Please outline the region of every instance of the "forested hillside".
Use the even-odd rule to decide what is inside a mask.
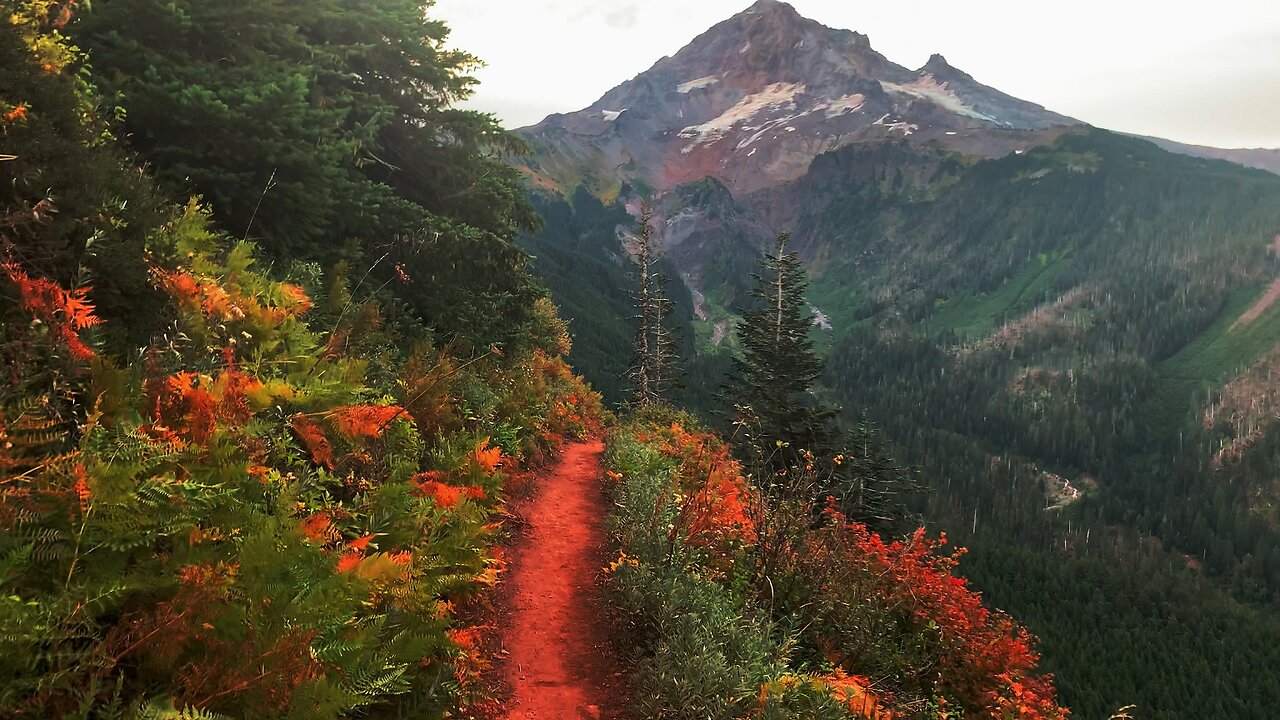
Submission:
[[[974,162],[944,151],[897,143],[856,145],[818,157],[805,178],[733,201],[739,215],[794,231],[797,247],[814,275],[815,338],[828,355],[824,386],[852,423],[867,417],[882,426],[903,461],[918,465],[932,493],[920,508],[928,519],[972,547],[965,566],[993,602],[1027,621],[1045,639],[1046,665],[1059,676],[1065,702],[1088,717],[1133,701],[1166,717],[1266,717],[1280,687],[1239,668],[1272,666],[1280,630],[1272,618],[1280,586],[1275,524],[1273,370],[1280,331],[1272,286],[1280,266],[1272,245],[1280,229],[1280,183],[1275,176],[1220,162],[1171,155],[1145,142],[1098,131],[1081,131],[1021,154]],[[712,383],[727,369],[748,279],[736,266],[759,253],[760,243],[738,219],[737,260],[709,262],[697,277],[700,317],[682,316],[697,353],[691,383]],[[546,276],[576,328],[579,309],[594,307],[590,288]],[[706,261],[726,253],[701,246],[707,234],[668,251],[676,267],[693,254]],[[594,332],[580,336],[580,369],[595,378]],[[617,253],[611,228],[579,240]],[[705,412],[718,413],[716,403],[687,398]]]
[[[965,562],[977,587],[1044,637],[1046,666],[1056,672],[1066,705],[1090,718],[1132,701],[1160,717],[1270,717],[1280,689],[1264,669],[1275,665],[1280,628],[1273,619],[1280,594],[1276,501],[1276,354],[1279,347],[1280,178],[1228,162],[1173,155],[1146,141],[1080,125],[1035,132],[984,129],[965,96],[974,80],[936,60],[917,72],[919,92],[880,118],[881,108],[861,118],[872,127],[842,136],[866,103],[892,100],[905,83],[858,36],[816,27],[779,2],[762,2],[696,39],[689,47],[587,108],[525,129],[540,155],[518,163],[538,185],[538,203],[560,208],[526,244],[578,337],[577,366],[616,402],[624,396],[606,381],[625,361],[625,327],[600,324],[597,308],[625,303],[630,289],[584,283],[549,260],[571,247],[577,265],[622,274],[623,242],[641,198],[657,206],[666,264],[690,294],[674,318],[690,349],[685,402],[708,417],[724,417],[725,404],[704,388],[719,386],[732,364],[754,266],[775,231],[788,231],[812,276],[813,337],[828,359],[819,396],[841,405],[848,424],[872,420],[933,491],[916,509],[974,550]],[[856,46],[854,69],[830,67],[817,50],[776,39]],[[778,53],[721,61],[714,48],[775,43]],[[595,117],[632,96],[652,99],[602,123]],[[744,178],[739,163],[753,157],[776,181]],[[571,169],[558,154],[572,144]],[[669,153],[671,133],[686,143]],[[635,158],[614,168],[613,155]]]
[[[853,412],[868,412],[899,442],[899,454],[921,464],[937,486],[927,513],[974,547],[972,575],[998,605],[1026,617],[1045,639],[1048,664],[1058,672],[1065,699],[1081,712],[1100,712],[1122,697],[1168,716],[1266,717],[1277,690],[1261,676],[1242,683],[1241,663],[1263,668],[1275,661],[1277,583],[1269,411],[1255,403],[1233,401],[1233,388],[1267,368],[1280,335],[1267,292],[1277,266],[1269,247],[1280,224],[1280,184],[1264,173],[1167,155],[1148,145],[1106,135],[1067,137],[1056,146],[934,177],[928,184],[893,183],[893,170],[834,155],[814,171],[822,188],[840,187],[839,200],[796,220],[823,270],[813,297],[834,323],[828,384]],[[1199,678],[1185,696],[1170,694],[1190,673]],[[1161,667],[1182,669],[1154,682]],[[1133,691],[1156,684],[1171,691]]]

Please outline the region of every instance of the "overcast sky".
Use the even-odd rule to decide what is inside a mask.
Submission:
[[[897,63],[917,69],[936,51],[983,83],[1101,127],[1220,147],[1280,147],[1280,0],[792,0],[798,11],[827,25],[867,33],[874,48]],[[480,57],[488,65],[477,73],[482,85],[470,106],[498,114],[510,128],[533,124],[549,113],[573,111],[588,106],[609,89],[643,71],[664,55],[673,54],[708,27],[748,7],[753,0],[438,0],[432,14],[454,29],[450,44]]]

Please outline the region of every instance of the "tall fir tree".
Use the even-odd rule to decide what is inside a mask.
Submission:
[[[789,233],[778,234],[775,250],[764,257],[760,273],[754,275],[756,283],[751,295],[756,307],[745,312],[737,333],[743,356],[735,359],[727,390],[739,421],[749,421],[755,429],[753,441],[779,451],[770,453],[774,465],[789,464],[792,454],[830,444],[833,410],[816,401],[812,390],[823,368],[810,334],[813,326],[812,312],[805,298],[808,283],[805,272],[797,256],[788,249]]]
[[[809,282],[799,257],[788,249],[789,233],[779,233],[774,251],[764,257],[752,295],[756,307],[744,313],[737,335],[742,351],[726,384],[727,399],[732,405],[739,450],[756,470],[757,480],[767,492],[801,492],[816,496],[809,499],[835,498],[845,513],[879,530],[893,530],[909,513],[903,497],[919,489],[912,470],[901,466],[883,446],[874,428],[862,421],[846,432],[839,427],[837,409],[819,400],[814,389],[824,368],[811,336],[814,324],[813,311],[805,296]]]
[[[64,286],[92,284],[90,298],[100,317],[113,322],[101,331],[112,348],[135,347],[148,339],[157,318],[136,308],[159,303],[143,260],[146,237],[165,219],[167,207],[149,178],[132,166],[113,141],[110,113],[102,111],[87,74],[78,70],[83,55],[66,41],[63,35],[75,3],[25,0],[0,4],[0,260],[16,262],[34,274],[48,278]]]

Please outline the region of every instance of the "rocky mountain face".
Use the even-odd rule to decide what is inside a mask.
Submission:
[[[983,85],[936,54],[917,71],[900,66],[874,50],[865,34],[830,28],[801,16],[793,7],[777,0],[761,0],[747,10],[711,28],[674,56],[662,59],[649,70],[610,91],[588,109],[552,117],[521,131],[536,151],[528,170],[539,186],[568,190],[584,182],[605,195],[624,181],[639,181],[660,192],[709,176],[721,181],[737,196],[802,176],[817,155],[854,143],[904,139],[916,144],[935,144],[969,154],[991,156],[1040,143],[1058,130],[1081,123]]]
[[[585,110],[552,116],[521,132],[535,152],[520,162],[535,188],[567,197],[580,187],[611,203],[625,186],[655,202],[674,271],[700,301],[695,319],[712,323],[711,337],[724,339],[722,317],[749,282],[749,270],[758,252],[790,218],[778,211],[777,193],[805,176],[818,156],[852,145],[903,145],[933,168],[942,152],[980,159],[1024,152],[1082,126],[1080,122],[985,86],[937,55],[916,71],[896,64],[873,49],[866,34],[828,27],[800,15],[792,6],[777,0],[760,0],[746,10],[709,29],[676,54],[612,90]]]

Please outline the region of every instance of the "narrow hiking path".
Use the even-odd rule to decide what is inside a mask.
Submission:
[[[526,508],[527,530],[515,548],[513,570],[507,580],[510,615],[501,632],[502,648],[507,654],[502,673],[512,693],[505,705],[503,717],[512,720],[602,720],[616,717],[616,695],[609,690],[616,680],[603,621],[603,602],[598,581],[604,560],[603,520],[606,514],[600,459],[604,443],[595,441],[567,446],[557,464],[539,480],[533,499]]]

